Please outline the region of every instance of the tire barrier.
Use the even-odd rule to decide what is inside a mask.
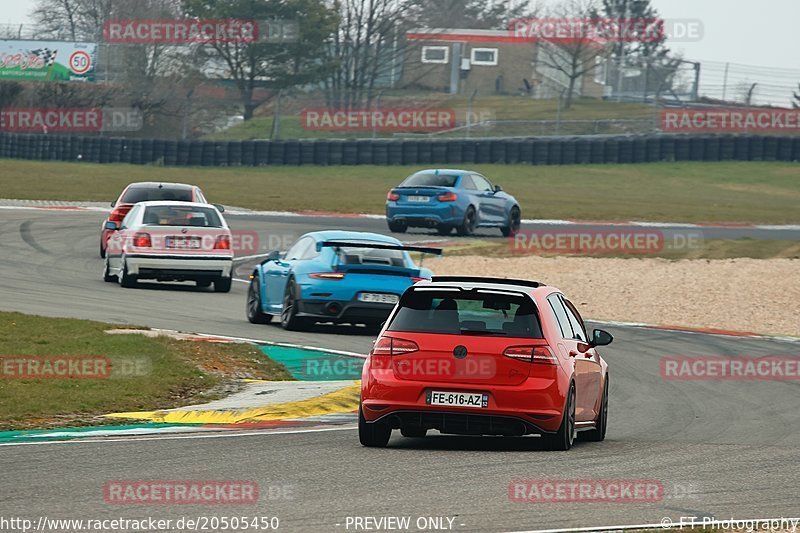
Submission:
[[[173,166],[210,166],[318,165],[322,166],[361,165],[468,166],[476,164],[520,164],[543,165],[600,164],[686,161],[800,161],[800,136],[743,135],[697,135],[675,134],[634,136],[616,135],[511,138],[505,139],[404,139],[232,141],[194,141],[84,136],[47,135],[0,132],[0,158],[142,164]]]
[[[241,166],[252,166],[256,165],[255,150],[255,141],[242,141],[241,144]]]
[[[315,156],[314,145],[312,141],[300,141],[299,146],[299,164],[304,165],[311,165],[315,164]]]
[[[243,157],[243,143],[239,142],[228,142],[227,145],[227,156],[226,165],[231,166],[237,166],[242,165]]]

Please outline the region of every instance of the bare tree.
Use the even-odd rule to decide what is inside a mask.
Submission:
[[[370,106],[378,94],[377,86],[382,78],[390,85],[393,73],[397,72],[407,49],[404,38],[405,33],[414,23],[413,17],[417,5],[412,0],[334,0],[333,4],[340,16],[340,23],[328,52],[338,67],[324,82],[327,105],[341,109],[350,109]]]
[[[550,39],[546,38],[540,38],[537,43],[537,69],[541,71],[550,71],[554,78],[561,77],[566,80],[565,88],[566,96],[564,107],[570,108],[579,81],[586,75],[594,71],[598,58],[605,56],[607,49],[606,44],[596,39],[590,31],[576,31],[567,38]],[[595,0],[567,0],[553,11],[552,16],[562,20],[590,20],[597,7]]]
[[[40,36],[75,41],[85,40],[100,43],[98,63],[102,65],[101,71],[96,73],[97,80],[107,86],[102,91],[92,87],[42,88],[35,91],[35,97],[72,98],[74,105],[101,105],[114,104],[138,108],[147,120],[159,113],[179,114],[183,100],[176,97],[173,86],[184,78],[194,55],[187,55],[181,47],[158,44],[102,44],[104,24],[109,20],[144,19],[174,19],[182,17],[180,0],[137,0],[133,2],[126,0],[37,0],[34,15]]]
[[[102,24],[112,12],[114,5],[125,5],[124,1],[116,0],[37,0],[32,15],[37,27],[37,31],[41,37],[51,38],[61,40],[79,41],[86,40],[99,41],[102,35]],[[139,1],[128,3],[134,5]]]
[[[114,90],[108,87],[98,86],[87,86],[83,84],[47,82],[49,83],[38,83],[31,86],[30,93],[32,98],[36,101],[45,104],[49,107],[65,108],[88,107],[101,107],[110,104],[114,98]]]
[[[415,0],[414,16],[419,26],[430,28],[489,29],[507,29],[511,20],[532,16],[534,12],[538,11],[537,3],[526,0],[497,0],[493,1],[481,0]]]
[[[200,18],[243,18],[261,20],[275,19],[296,21],[300,29],[296,42],[283,43],[226,41],[209,43],[205,48],[206,56],[210,70],[216,68],[220,77],[233,80],[240,95],[245,120],[252,118],[257,107],[268,100],[257,97],[257,88],[272,90],[274,94],[283,89],[318,83],[332,69],[332,64],[326,56],[325,51],[337,24],[336,12],[327,6],[324,0],[184,0],[184,9],[192,16]]]

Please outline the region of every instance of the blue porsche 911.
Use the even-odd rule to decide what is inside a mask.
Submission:
[[[473,171],[446,169],[429,169],[414,173],[388,193],[386,204],[386,216],[391,232],[404,232],[410,227],[420,227],[435,228],[440,235],[448,235],[455,228],[459,235],[471,235],[477,227],[499,228],[504,236],[512,235],[520,229],[521,213],[519,205],[513,196],[504,192],[499,185],[492,185],[486,177]]]
[[[255,268],[250,277],[246,309],[248,320],[253,323],[266,324],[278,315],[283,328],[290,330],[301,330],[317,322],[364,324],[374,328],[385,320],[405,290],[419,280],[432,278],[431,271],[415,264],[408,252],[441,255],[441,249],[403,245],[397,238],[372,233],[332,230],[307,233],[302,236],[284,253],[273,251]]]

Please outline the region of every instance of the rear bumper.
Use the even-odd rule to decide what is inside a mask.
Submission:
[[[394,304],[363,302],[356,300],[345,301],[341,300],[329,300],[303,300],[299,302],[299,315],[328,321],[347,323],[381,322],[386,320],[394,307]]]
[[[372,368],[371,358],[365,363],[362,375],[362,412],[367,423],[385,420],[391,425],[422,423],[425,427],[451,433],[468,434],[506,434],[547,433],[557,431],[561,423],[569,382],[558,373],[558,378],[529,377],[518,385],[468,384],[445,381],[421,381],[398,379],[391,368],[383,369]],[[427,405],[426,400],[427,392],[432,390],[488,394],[489,399],[487,408],[477,408]]]
[[[443,411],[399,410],[382,416],[372,422],[382,422],[395,429],[406,427],[429,429],[434,429],[446,434],[471,435],[489,435],[520,436],[528,434],[541,434],[552,433],[522,417],[476,413],[466,413]]]
[[[428,206],[418,206],[400,205],[389,203],[386,207],[386,217],[389,222],[398,223],[403,223],[411,227],[434,227],[440,224],[454,224],[461,223],[464,215],[455,203],[446,203]]]
[[[231,276],[233,261],[233,257],[217,256],[181,256],[177,255],[167,256],[138,254],[125,256],[129,274],[139,279],[156,279],[165,281],[172,280],[178,281],[187,280],[212,280]]]

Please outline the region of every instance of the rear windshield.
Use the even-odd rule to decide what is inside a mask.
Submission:
[[[398,250],[392,250],[365,248],[349,247],[338,247],[337,252],[340,264],[353,265],[357,265],[361,264],[368,265],[385,265],[401,267],[406,266],[404,251]]]
[[[120,201],[123,203],[137,203],[147,201],[181,201],[192,202],[192,192],[190,188],[182,187],[183,188],[167,187],[158,188],[157,186],[147,187],[142,186],[140,187],[132,187],[127,190]]]
[[[408,177],[401,183],[400,187],[418,187],[429,186],[450,187],[454,187],[459,176],[451,174],[419,173],[417,173]]]
[[[151,206],[146,208],[143,218],[143,224],[147,225],[164,226],[214,227],[215,228],[222,227],[222,223],[220,218],[216,211],[212,208],[189,206]]]
[[[543,338],[534,302],[527,296],[483,290],[456,291],[440,290],[412,290],[406,292],[401,299],[397,313],[388,328],[389,331],[444,333],[449,334]]]

